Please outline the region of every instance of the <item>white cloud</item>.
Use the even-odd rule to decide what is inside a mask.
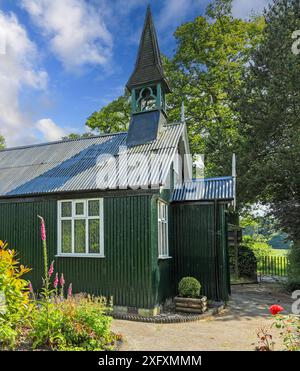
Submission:
[[[54,141],[59,140],[64,136],[66,135],[66,132],[61,128],[54,123],[50,118],[45,118],[47,119],[40,119],[36,124],[36,129],[43,134],[43,137],[48,141]]]
[[[109,62],[112,54],[112,37],[105,24],[99,8],[97,8],[90,3],[84,0],[21,0],[22,7],[30,14],[32,20],[42,31],[49,40],[51,50],[62,63],[67,70],[76,70],[87,64],[106,66]]]
[[[246,0],[234,0],[233,3],[233,16],[237,18],[241,18],[243,19],[248,18],[253,14],[261,14],[266,6],[270,3],[271,3],[271,0],[250,0],[252,1]]]
[[[168,33],[171,26],[174,30],[186,19],[187,15],[194,13],[195,17],[201,15],[203,8],[203,0],[168,0],[164,2],[164,6],[161,9],[157,24],[159,30],[168,30]]]
[[[45,89],[47,85],[47,73],[37,67],[38,63],[38,57],[35,44],[30,40],[25,29],[19,22],[17,18],[13,13],[7,14],[0,11],[0,35],[2,35],[2,52],[0,60],[0,134],[4,136],[8,145],[12,145],[23,144],[31,141],[35,138],[34,125],[26,113],[21,111],[19,100],[20,91],[24,87],[28,87],[34,89]]]

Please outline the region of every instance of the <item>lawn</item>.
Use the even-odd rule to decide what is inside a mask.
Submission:
[[[287,256],[287,255],[289,251],[288,249],[272,249],[271,254],[269,255],[276,256]]]

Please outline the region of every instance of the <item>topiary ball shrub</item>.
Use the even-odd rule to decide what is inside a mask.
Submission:
[[[201,285],[199,281],[195,278],[193,277],[185,277],[183,278],[182,278],[178,285],[179,295],[183,297],[196,298],[200,296]]]

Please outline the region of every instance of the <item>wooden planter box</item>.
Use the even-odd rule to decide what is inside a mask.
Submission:
[[[193,313],[200,313],[198,314],[204,313],[207,309],[208,306],[207,301],[207,297],[203,296],[202,298],[189,298],[176,296],[174,300],[175,300],[176,311],[182,312]]]

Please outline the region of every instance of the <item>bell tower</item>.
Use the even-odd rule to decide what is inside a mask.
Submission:
[[[142,144],[157,139],[160,129],[167,120],[165,97],[171,91],[163,70],[162,62],[157,39],[157,36],[151,13],[150,6],[148,6],[135,66],[134,70],[126,85],[131,94],[131,120],[128,133],[127,142],[129,146]]]

